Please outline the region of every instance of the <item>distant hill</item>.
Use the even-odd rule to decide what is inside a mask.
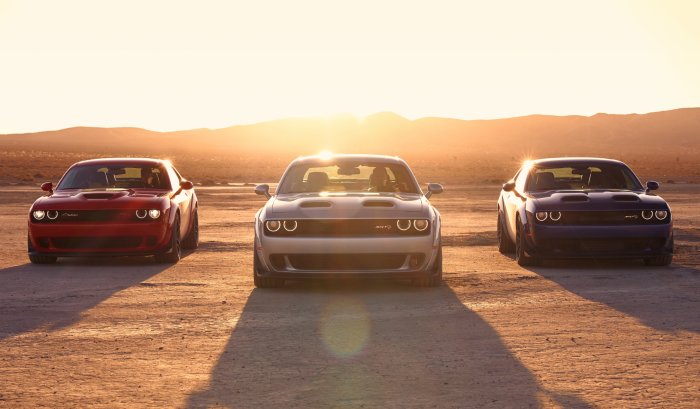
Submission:
[[[500,160],[508,171],[522,158],[565,155],[580,156],[609,156],[640,163],[652,158],[680,162],[689,175],[696,175],[690,166],[700,170],[699,162],[689,163],[684,159],[700,157],[700,108],[686,108],[652,113],[622,115],[600,114],[589,116],[559,116],[539,115],[489,120],[464,120],[448,118],[425,118],[409,120],[393,113],[380,113],[363,118],[345,115],[331,117],[294,118],[216,129],[197,129],[172,132],[159,132],[136,128],[109,128],[79,127],[53,131],[22,134],[0,135],[0,144],[5,152],[41,151],[61,153],[78,157],[122,155],[172,157],[187,161],[217,158],[223,162],[230,157],[231,165],[265,157],[271,165],[265,168],[270,175],[275,175],[290,158],[327,149],[337,152],[358,153],[378,153],[398,155],[417,161],[439,158],[449,158],[439,166],[450,167],[449,160],[467,161]],[[225,173],[234,176],[244,171],[239,169]]]
[[[425,118],[409,120],[392,113],[380,113],[361,119],[350,116],[337,116],[329,118],[295,118],[217,129],[199,129],[171,132],[158,132],[137,128],[109,128],[79,127],[60,130],[23,134],[0,135],[0,142],[5,149],[30,149],[105,152],[160,152],[171,153],[212,151],[220,154],[225,152],[307,154],[323,149],[346,152],[375,152],[408,155],[419,153],[437,154],[454,153],[496,153],[503,152],[543,154],[567,154],[576,155],[606,152],[687,152],[700,150],[700,108],[688,108],[646,114],[575,116],[556,116],[538,115],[492,120],[463,120],[447,118]]]

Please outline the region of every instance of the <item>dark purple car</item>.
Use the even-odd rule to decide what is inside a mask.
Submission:
[[[510,181],[504,184],[498,202],[498,220],[497,224],[499,251],[503,253],[514,252],[519,265],[534,265],[544,259],[565,258],[642,258],[647,265],[670,265],[673,253],[673,235],[671,211],[666,201],[651,192],[659,188],[659,183],[650,180],[645,187],[628,166],[617,160],[593,158],[551,158],[527,162]]]

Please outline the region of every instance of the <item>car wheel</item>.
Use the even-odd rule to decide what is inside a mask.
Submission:
[[[508,235],[508,234],[503,224],[503,219],[499,210],[497,221],[497,231],[498,249],[500,253],[505,254],[509,254],[515,252],[515,245]]]
[[[258,257],[257,252],[253,248],[254,258],[254,262],[253,275],[254,283],[255,287],[260,288],[279,288],[284,286],[285,281],[284,279],[268,277],[263,277],[258,274],[259,271],[261,271],[261,263]]]
[[[539,264],[539,259],[527,255],[525,250],[526,246],[525,239],[525,235],[523,234],[524,228],[519,218],[518,219],[516,225],[515,259],[520,266],[533,266]]]
[[[650,258],[645,258],[644,261],[647,266],[667,266],[671,264],[673,258],[673,254],[666,254],[666,255]]]
[[[57,256],[52,256],[35,254],[31,254],[34,250],[28,235],[28,258],[32,264],[54,264],[57,260]]]
[[[418,278],[413,280],[413,284],[417,286],[424,287],[437,287],[441,286],[442,282],[443,271],[442,254],[442,247],[440,244],[438,251],[437,257],[433,267],[428,273],[425,277]]]
[[[185,249],[198,249],[199,239],[198,212],[196,209],[192,219],[192,225],[190,231],[186,237],[183,241],[182,246]]]
[[[178,262],[181,258],[181,250],[182,250],[180,234],[180,217],[178,213],[175,218],[172,228],[171,241],[170,246],[171,250],[167,253],[159,254],[155,256],[156,262],[161,263],[174,264]]]

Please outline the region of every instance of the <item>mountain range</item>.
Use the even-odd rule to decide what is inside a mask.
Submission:
[[[379,113],[363,118],[347,115],[328,117],[294,118],[216,129],[197,129],[169,132],[160,132],[131,127],[115,128],[81,127],[33,133],[0,135],[0,143],[4,152],[49,152],[90,156],[147,156],[170,157],[186,160],[193,158],[217,158],[234,162],[265,158],[271,163],[273,174],[293,157],[325,150],[349,153],[373,153],[399,155],[412,160],[441,160],[444,166],[450,167],[449,161],[507,160],[504,169],[512,169],[511,162],[530,157],[559,156],[600,156],[613,157],[638,163],[651,160],[676,161],[686,174],[694,177],[700,166],[700,108],[685,108],[644,114],[598,114],[591,116],[564,116],[536,115],[490,120],[466,120],[449,118],[429,117],[411,120],[389,112]]]

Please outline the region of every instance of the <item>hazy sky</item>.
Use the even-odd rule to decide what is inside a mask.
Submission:
[[[192,1],[0,0],[0,133],[56,129],[79,125],[108,126],[134,126],[163,130],[224,126],[292,116],[329,115],[342,112],[360,116],[379,111],[393,111],[408,117],[441,116],[464,118],[492,118],[531,114],[577,114],[645,112],[700,105],[700,1],[614,1],[483,1],[391,1],[369,0]]]

